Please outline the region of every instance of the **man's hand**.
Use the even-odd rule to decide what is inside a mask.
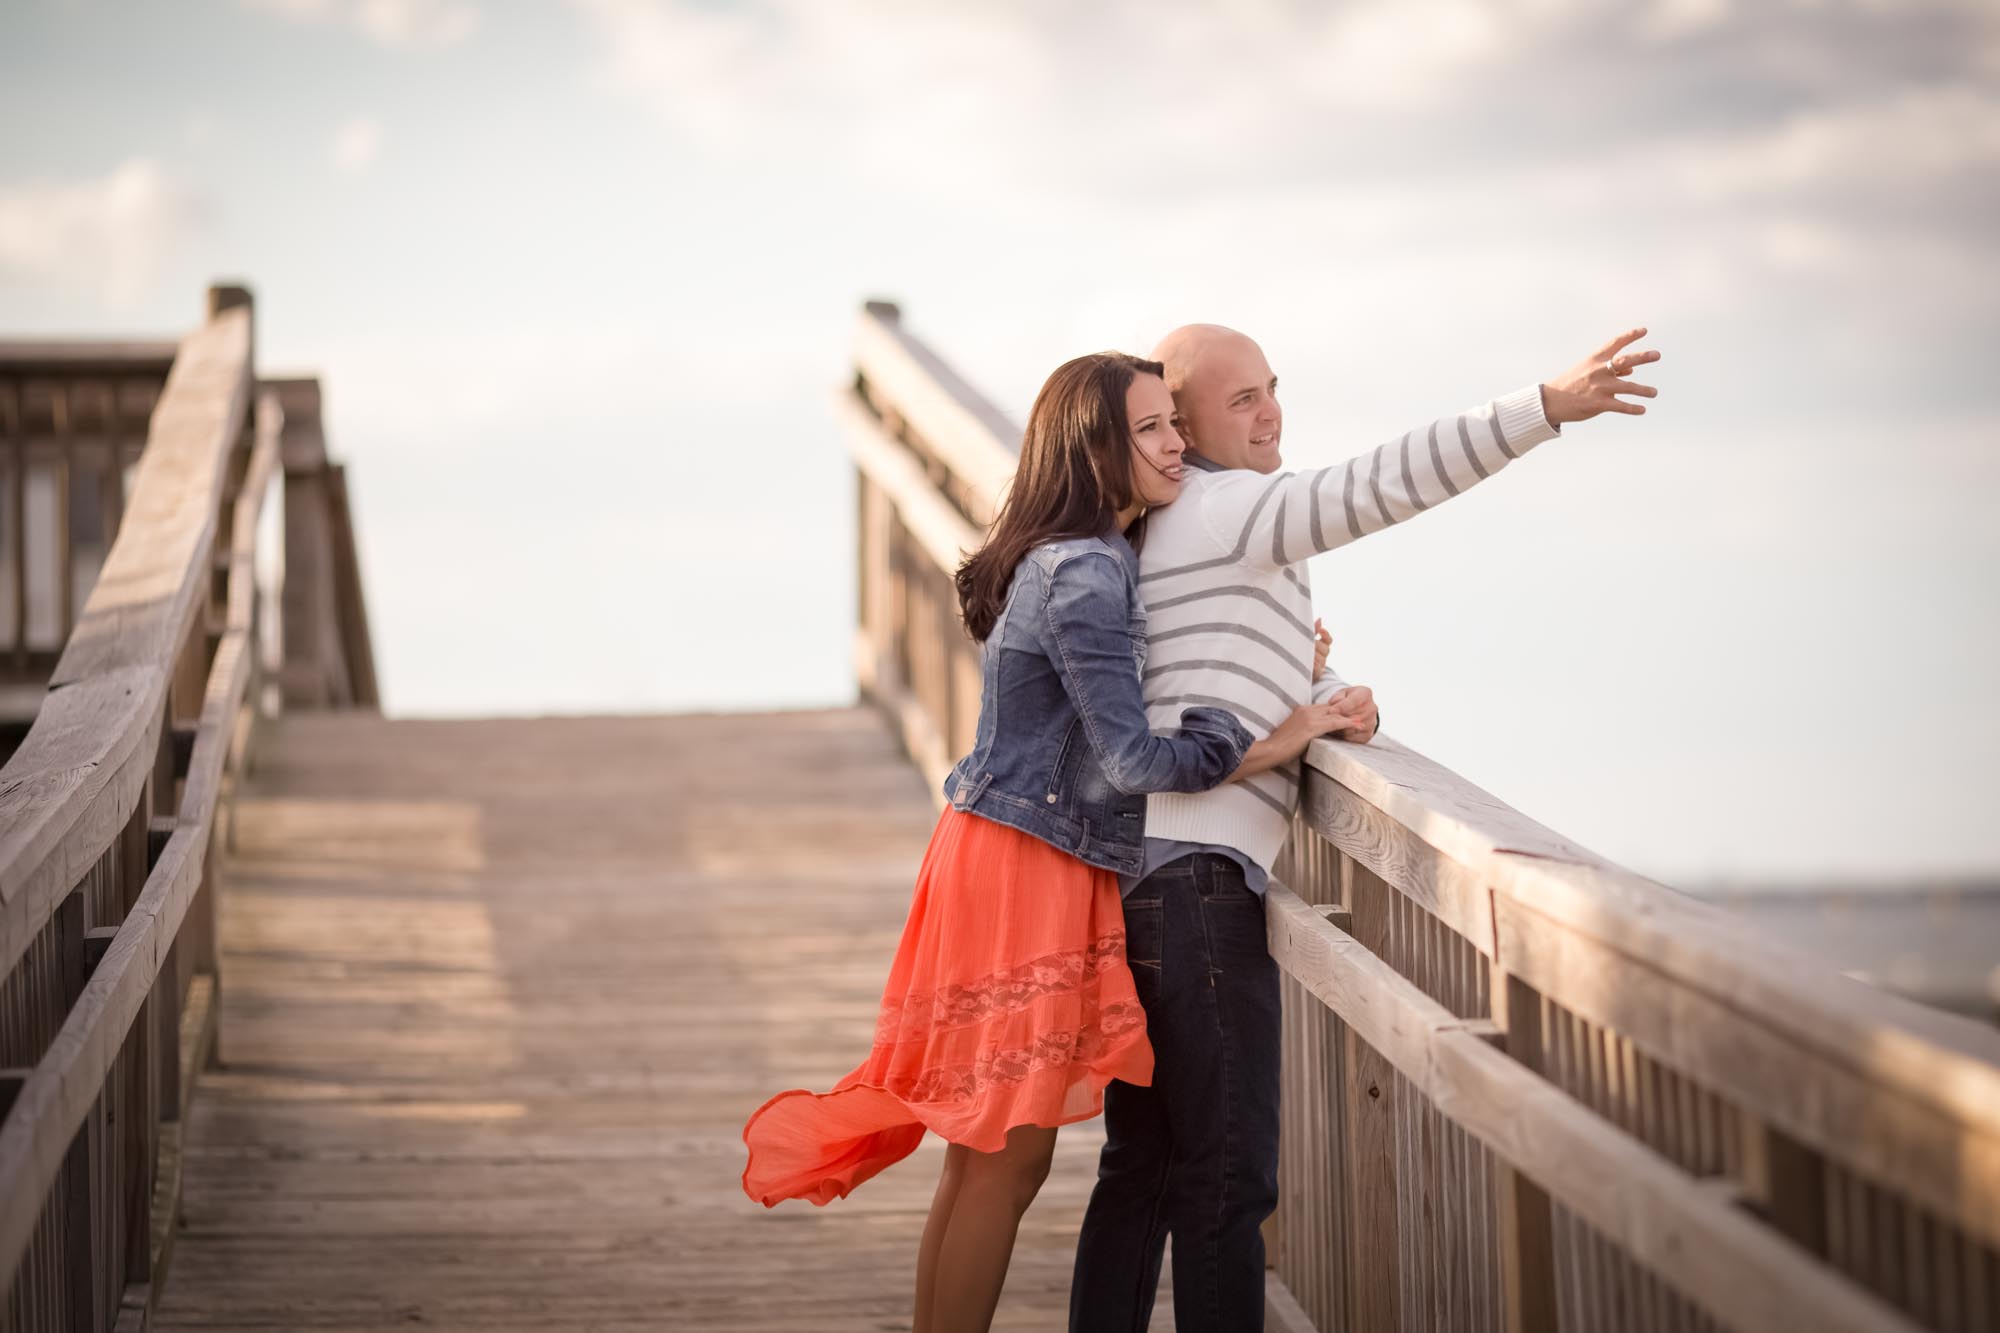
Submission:
[[[1316,682],[1324,672],[1330,651],[1331,637],[1320,619],[1316,618],[1315,622],[1314,653],[1314,660],[1311,679]]]
[[[1624,394],[1650,398],[1657,396],[1657,388],[1625,379],[1636,367],[1660,360],[1662,354],[1652,349],[1629,354],[1622,350],[1648,332],[1641,326],[1611,340],[1566,373],[1541,386],[1544,411],[1551,426],[1587,420],[1606,411],[1637,415],[1645,413],[1644,404],[1623,402],[1617,395]]]
[[[1347,720],[1345,725],[1330,731],[1339,739],[1363,744],[1372,738],[1379,723],[1379,713],[1370,688],[1363,686],[1348,686],[1330,696],[1325,706]]]

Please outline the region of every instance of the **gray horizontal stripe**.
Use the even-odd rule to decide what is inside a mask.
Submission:
[[[1270,807],[1276,812],[1289,821],[1294,817],[1295,810],[1292,804],[1283,801],[1255,785],[1256,777],[1233,784]]]
[[[1406,433],[1401,444],[1400,458],[1402,477],[1408,499],[1414,504],[1420,513],[1430,507],[1428,502],[1422,499],[1413,479],[1410,464],[1410,433]]]
[[[1510,459],[1516,459],[1520,457],[1507,445],[1498,417],[1497,402],[1489,403],[1490,416],[1488,422],[1494,441],[1504,455]]]
[[[1474,471],[1481,480],[1485,479],[1490,475],[1480,461],[1470,440],[1465,418],[1461,415],[1457,420],[1457,427],[1460,440],[1464,453]]]
[[[1156,612],[1201,600],[1224,596],[1243,596],[1263,603],[1308,637],[1312,635],[1311,628],[1262,589],[1249,585],[1226,585],[1208,588],[1151,603],[1147,607],[1148,612]]]
[[[1451,479],[1443,463],[1437,439],[1437,423],[1433,422],[1430,428],[1428,438],[1428,447],[1435,474],[1450,498],[1460,493]]]
[[[1373,465],[1370,471],[1369,484],[1375,503],[1384,526],[1393,525],[1394,521],[1389,514],[1379,483],[1379,475],[1386,445],[1374,451]]]
[[[1238,701],[1202,694],[1183,694],[1163,697],[1147,701],[1147,708],[1201,705],[1223,708],[1235,714],[1245,721],[1262,727],[1267,734],[1275,729],[1275,724],[1249,710]]]
[[[1358,468],[1353,461],[1346,465],[1344,492],[1345,518],[1351,539],[1359,540],[1362,535],[1358,519],[1354,495],[1356,476]]]
[[[1212,659],[1188,659],[1183,661],[1150,667],[1143,672],[1141,680],[1150,680],[1170,672],[1189,670],[1211,670],[1238,676],[1265,689],[1288,708],[1297,708],[1298,702],[1290,692],[1260,673],[1234,662]]]
[[[1284,484],[1288,477],[1282,475],[1271,483],[1259,497],[1250,514],[1234,548],[1228,555],[1171,568],[1142,573],[1139,582],[1144,583],[1152,580],[1238,563],[1246,553],[1250,534],[1271,496]]]
[[[1286,581],[1291,583],[1300,591],[1309,595],[1310,591],[1305,579],[1292,564],[1285,564],[1281,571]]]
[[[1280,497],[1277,513],[1274,522],[1274,531],[1272,547],[1272,563],[1283,568],[1290,563],[1284,543],[1285,523],[1289,497],[1288,493]]]
[[[1277,641],[1258,631],[1243,625],[1220,622],[1207,622],[1187,626],[1149,636],[1149,645],[1157,645],[1169,640],[1198,633],[1216,633],[1247,638],[1270,650],[1282,659],[1289,659],[1289,654]]]
[[[1315,551],[1322,552],[1330,548],[1323,531],[1319,494],[1319,490],[1328,473],[1329,469],[1321,469],[1315,475],[1309,494],[1310,528],[1311,540]]]

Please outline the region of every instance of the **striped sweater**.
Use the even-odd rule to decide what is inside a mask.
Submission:
[[[1140,591],[1149,618],[1143,689],[1151,727],[1170,731],[1185,706],[1205,704],[1229,707],[1258,739],[1268,735],[1300,704],[1324,701],[1345,684],[1330,670],[1312,682],[1313,607],[1306,559],[1403,521],[1461,493],[1559,432],[1545,420],[1538,386],[1531,386],[1478,408],[1430,423],[1354,459],[1320,470],[1272,475],[1218,469],[1195,456],[1178,500],[1150,514],[1140,554]],[[1201,793],[1148,796],[1146,837],[1234,847],[1268,870],[1285,842],[1300,792],[1300,763]]]

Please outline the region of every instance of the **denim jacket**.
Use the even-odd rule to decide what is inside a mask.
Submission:
[[[983,648],[981,705],[974,747],[946,777],[943,788],[954,807],[1019,829],[1089,863],[1129,874],[1142,867],[1146,792],[1205,790],[1218,785],[1239,765],[1253,738],[1230,711],[1209,706],[1185,709],[1178,733],[1155,736],[1148,726],[1140,679],[1146,648],[1146,614],[1138,593],[1138,559],[1122,534],[1044,542],[1022,558],[1010,585],[1007,600]]]

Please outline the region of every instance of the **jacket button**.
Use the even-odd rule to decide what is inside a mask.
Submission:
[[[1048,793],[1046,796],[1046,802],[1050,804],[1056,803],[1058,799],[1056,793]]]

